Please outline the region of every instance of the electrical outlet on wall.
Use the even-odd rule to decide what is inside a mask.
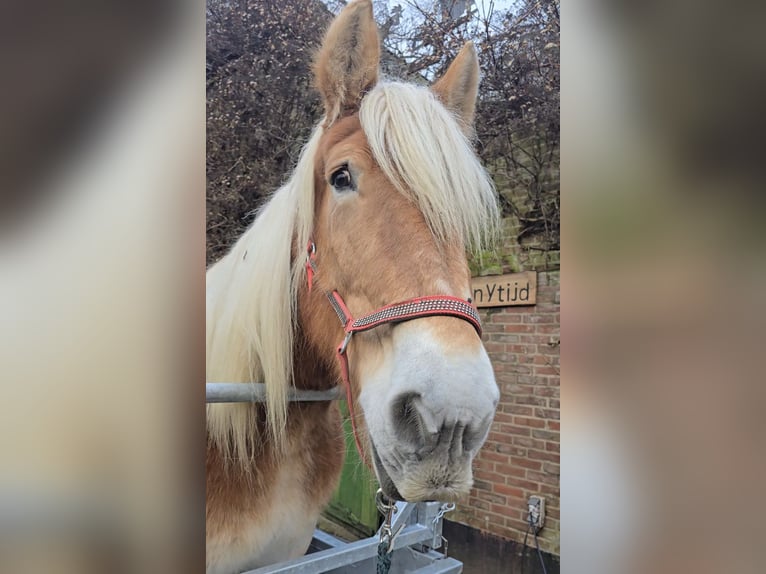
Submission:
[[[543,528],[545,517],[545,498],[534,495],[529,497],[528,502],[528,522],[535,532],[537,532]]]

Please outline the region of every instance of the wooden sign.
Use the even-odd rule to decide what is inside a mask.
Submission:
[[[507,306],[534,305],[536,301],[537,271],[526,272],[494,276],[474,277],[471,282],[472,298],[478,308]]]

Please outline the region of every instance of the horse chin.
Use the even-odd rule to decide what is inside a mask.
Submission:
[[[404,497],[402,497],[395,484],[386,470],[380,458],[373,442],[370,441],[374,464],[374,468],[382,491],[389,499],[397,501],[405,501]]]
[[[466,468],[456,471],[452,469],[446,470],[442,469],[435,472],[432,466],[430,473],[427,469],[413,469],[404,476],[398,478],[400,486],[397,485],[381,459],[375,446],[371,440],[371,451],[373,455],[374,467],[382,492],[390,499],[397,501],[418,502],[429,502],[433,501],[446,502],[457,502],[461,496],[468,494],[473,482],[470,461]],[[433,480],[436,475],[439,479]]]

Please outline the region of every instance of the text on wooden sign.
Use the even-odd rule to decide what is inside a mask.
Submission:
[[[534,305],[536,301],[537,271],[526,272],[494,276],[474,277],[471,281],[471,287],[473,302],[478,308],[485,307],[512,306],[523,305]]]

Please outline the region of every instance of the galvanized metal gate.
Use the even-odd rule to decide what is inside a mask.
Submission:
[[[399,502],[392,524],[394,535],[391,569],[391,574],[458,574],[462,572],[462,563],[435,551],[443,546],[441,508],[441,503],[409,503]],[[330,573],[334,574],[369,573],[375,572],[377,548],[380,539],[378,535],[351,543],[346,543],[317,530],[308,554],[298,559],[249,571],[242,574],[311,574]]]

